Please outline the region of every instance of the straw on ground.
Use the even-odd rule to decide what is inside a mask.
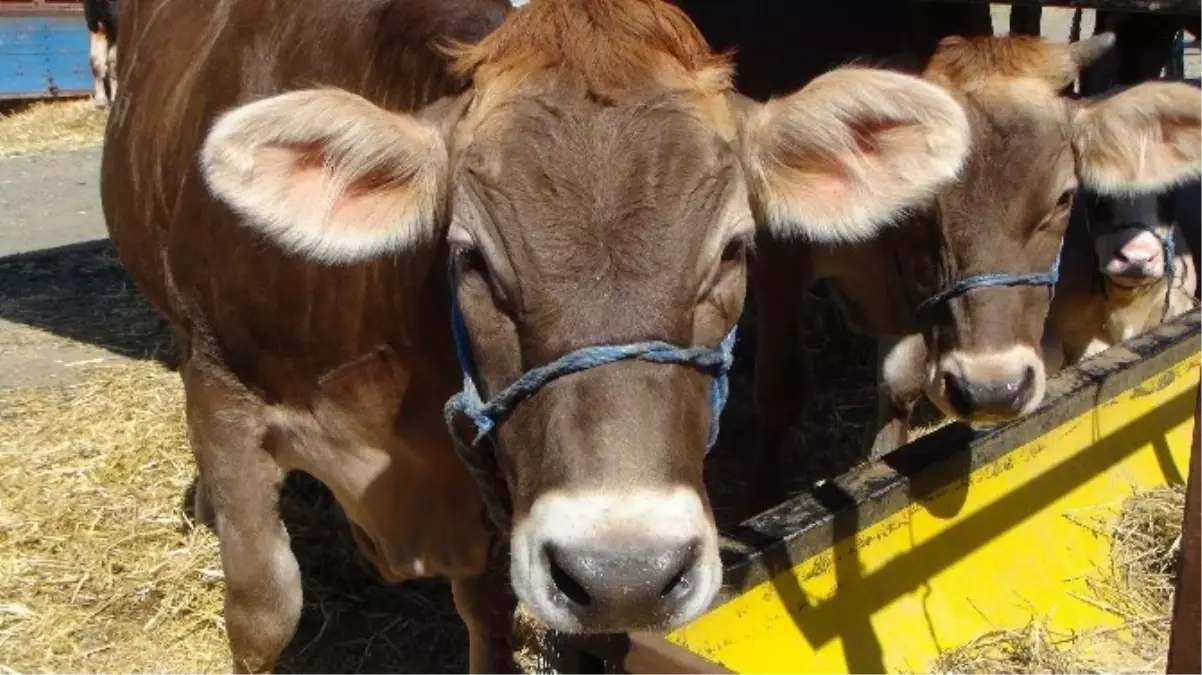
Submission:
[[[9,112],[0,112],[0,157],[34,154],[44,152],[101,146],[108,114],[95,108],[89,98],[61,101],[40,101],[24,106],[20,106]]]

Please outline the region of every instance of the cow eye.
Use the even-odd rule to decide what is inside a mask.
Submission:
[[[722,262],[731,262],[740,261],[746,258],[748,247],[748,240],[744,237],[736,237],[728,242],[723,250],[721,258]]]
[[[1056,204],[1057,209],[1062,209],[1071,206],[1077,192],[1076,188],[1068,188],[1062,192]]]
[[[486,260],[480,250],[474,246],[465,245],[456,248],[454,252],[454,258],[460,274],[471,273],[484,274],[488,274],[488,268]]]

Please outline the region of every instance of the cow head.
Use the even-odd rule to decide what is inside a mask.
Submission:
[[[411,114],[385,110],[350,92],[298,90],[228,111],[212,128],[203,150],[202,167],[210,188],[252,227],[297,254],[334,264],[449,249],[452,281],[484,398],[494,395],[527,371],[582,347],[652,340],[714,348],[734,326],[743,308],[747,251],[757,220],[826,241],[864,238],[956,174],[966,150],[968,125],[958,104],[940,88],[912,77],[855,67],[833,71],[791,96],[761,106],[734,97],[727,60],[710,52],[687,17],[666,3],[647,0],[534,0],[479,44],[453,49],[453,65],[473,83],[467,92]],[[494,431],[500,468],[512,498],[511,577],[518,596],[551,627],[565,631],[604,631],[676,626],[704,611],[722,582],[716,532],[702,480],[712,378],[690,367],[630,360],[557,378],[522,401]]]
[[[1174,252],[1165,245],[1173,240],[1176,225],[1177,193],[1176,189],[1168,189],[1158,194],[1111,196],[1086,193],[1088,203],[1083,206],[1093,241],[1098,265],[1097,269],[1112,285],[1131,290],[1158,283],[1164,277],[1168,269],[1167,259]]]
[[[1157,135],[1177,142],[1150,158],[1159,170],[1140,177],[1132,162],[1137,159],[1115,145],[1113,152],[1102,155],[1095,153],[1095,163],[1083,173],[1083,200],[1080,211],[1093,237],[1099,272],[1112,284],[1121,288],[1134,289],[1157,283],[1171,267],[1172,245],[1178,214],[1179,187],[1182,183],[1197,179],[1202,171],[1198,147],[1202,103],[1196,86],[1179,83],[1149,83],[1130,90],[1118,90],[1089,104],[1098,109],[1110,109],[1129,118],[1160,113],[1153,123],[1162,126]],[[1095,126],[1096,143],[1112,143],[1106,136],[1112,136],[1121,130]]]
[[[929,296],[960,281],[990,275],[1018,276],[1053,272],[1058,267],[1059,255],[1079,181],[1112,191],[1126,192],[1173,183],[1198,170],[1199,108],[1197,91],[1185,85],[1149,83],[1103,101],[1081,103],[1060,94],[1084,68],[1113,45],[1113,35],[1106,34],[1075,44],[1054,44],[1027,37],[944,39],[924,75],[957,96],[968,114],[973,140],[961,177],[940,191],[924,230],[917,228],[907,267],[915,294]],[[1050,300],[1050,285],[992,285],[961,291],[923,312],[929,350],[926,393],[946,414],[980,424],[1003,421],[1031,411],[1041,402],[1046,385],[1039,345]]]

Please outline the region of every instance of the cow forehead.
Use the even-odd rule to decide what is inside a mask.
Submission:
[[[639,238],[644,228],[656,236],[672,238],[675,232],[703,233],[715,214],[733,195],[732,184],[739,180],[736,151],[696,117],[695,112],[669,97],[621,107],[581,100],[570,102],[542,99],[526,99],[498,108],[477,126],[469,147],[462,150],[456,176],[461,180],[477,181],[488,189],[479,192],[483,199],[500,202],[525,229],[585,227],[592,237],[608,240]]]

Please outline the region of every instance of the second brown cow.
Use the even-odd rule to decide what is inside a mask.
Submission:
[[[760,480],[771,500],[779,490],[776,454],[783,433],[809,394],[804,362],[796,357],[802,328],[799,319],[802,290],[815,280],[827,280],[853,325],[878,338],[879,421],[871,452],[876,458],[906,442],[912,408],[924,393],[945,415],[977,424],[993,424],[1025,414],[1040,404],[1046,387],[1041,342],[1063,239],[1080,180],[1117,191],[1172,183],[1197,172],[1199,149],[1199,109],[1196,90],[1184,84],[1148,83],[1100,101],[1077,101],[1061,95],[1083,68],[1113,45],[1113,36],[1103,35],[1067,46],[1022,36],[944,39],[926,65],[922,76],[952,94],[968,112],[972,139],[970,154],[960,178],[941,189],[932,201],[872,240],[854,244],[781,246],[770,240],[761,248],[756,285],[761,336],[757,361],[757,403],[761,409],[766,457]]]

